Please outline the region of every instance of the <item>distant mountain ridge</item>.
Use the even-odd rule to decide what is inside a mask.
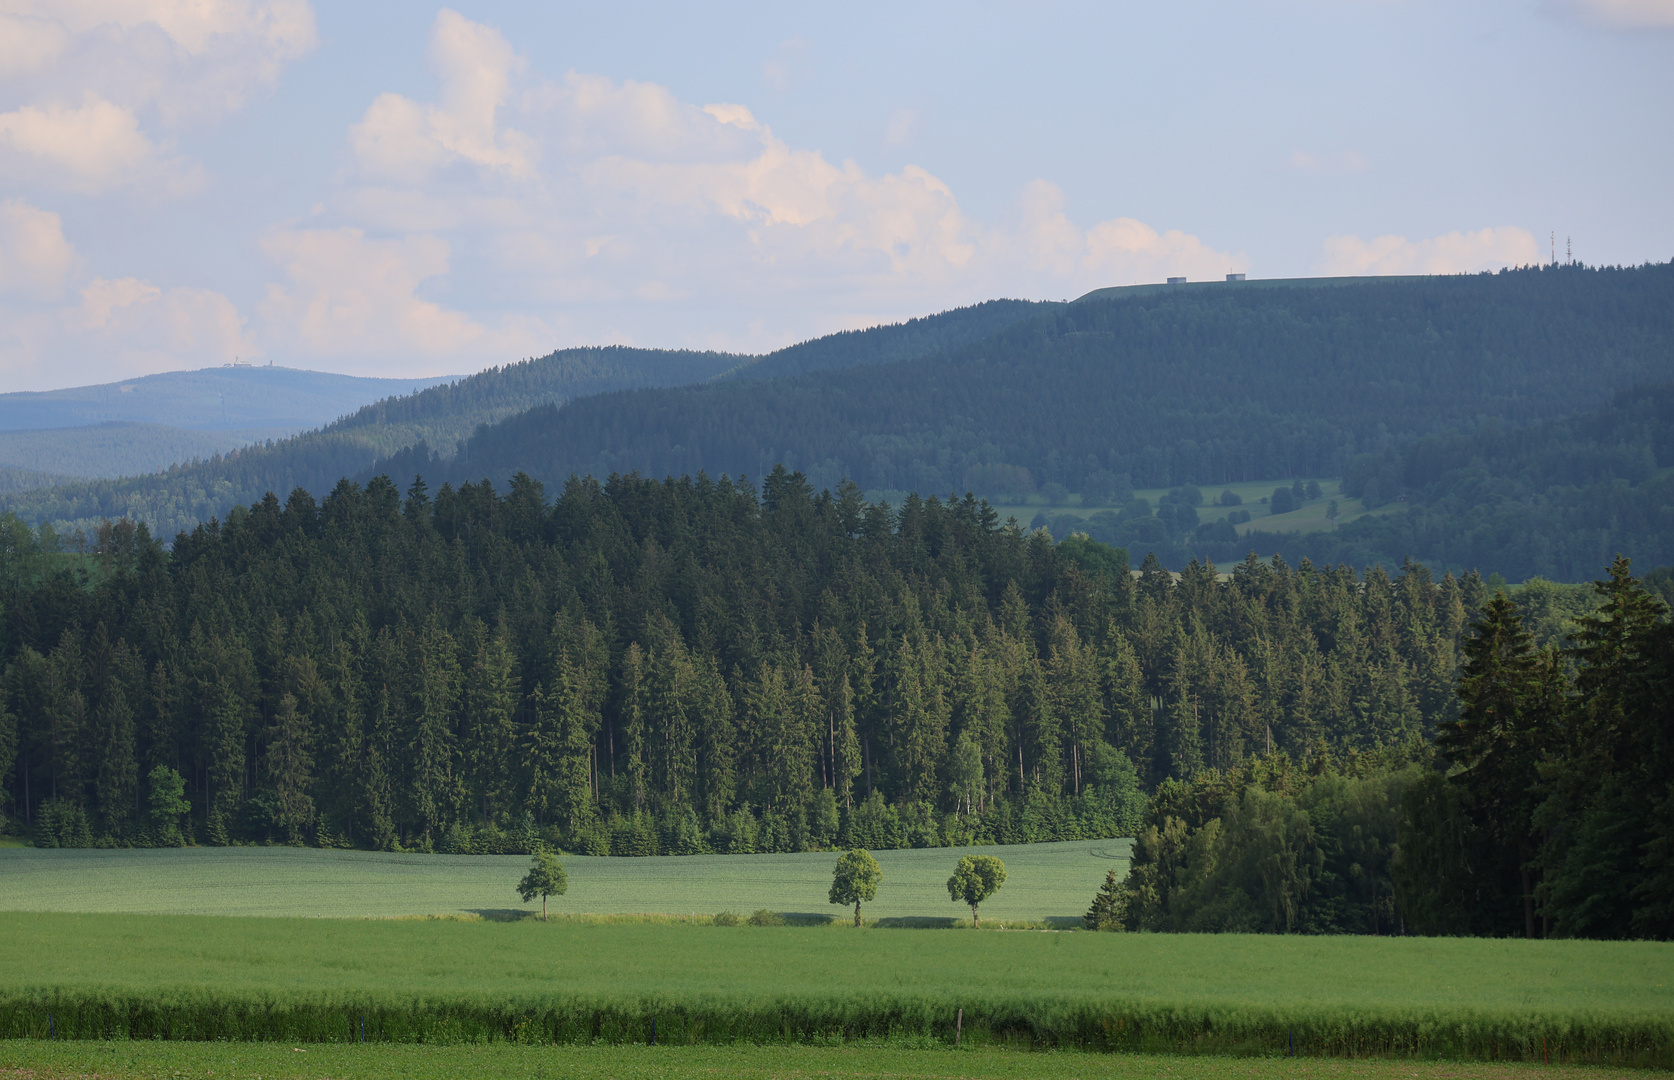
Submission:
[[[982,470],[1018,469],[1034,482],[1081,492],[1090,477],[1126,475],[1136,488],[1298,476],[1340,476],[1355,454],[1492,419],[1511,424],[1538,422],[1602,404],[1621,389],[1674,377],[1674,263],[1627,269],[1552,268],[1483,275],[1350,282],[1334,287],[1247,287],[1242,283],[1100,292],[1075,303],[1044,308],[975,342],[887,364],[693,386],[621,391],[513,416],[473,436],[461,460],[431,465],[410,450],[373,467],[397,475],[504,481],[519,470],[552,484],[574,474],[758,474],[780,462],[826,487],[848,478],[866,489],[948,493],[981,488]]]
[[[160,471],[174,465],[224,454],[255,443],[287,437],[295,432],[289,427],[227,430],[195,429],[132,421],[108,421],[94,425],[17,431],[0,430],[0,466],[52,476],[87,479]]]
[[[494,368],[410,395],[384,398],[316,430],[149,475],[63,484],[31,492],[0,492],[0,507],[32,523],[55,522],[62,527],[90,529],[106,518],[127,517],[146,521],[157,534],[167,537],[271,491],[286,495],[297,486],[323,496],[343,477],[358,475],[409,448],[416,459],[449,458],[478,429],[538,407],[553,408],[577,398],[630,388],[752,383],[772,372],[820,371],[851,365],[877,365],[939,349],[960,347],[1058,304],[998,300],[868,330],[844,332],[758,356],[713,352],[606,347],[562,350],[544,357]]]
[[[228,366],[162,373],[116,382],[48,391],[0,393],[0,432],[88,426],[110,422],[146,423],[195,430],[284,429],[293,432],[327,424],[377,400],[453,381],[459,376],[400,379],[362,377],[273,366]]]

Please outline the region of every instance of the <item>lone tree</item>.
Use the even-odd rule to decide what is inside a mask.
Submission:
[[[180,817],[190,811],[190,804],[184,797],[184,780],[174,769],[158,763],[147,776],[149,791],[149,816],[158,843],[168,846],[182,846],[184,842],[180,827]]]
[[[1108,870],[1104,882],[1094,899],[1090,908],[1083,918],[1087,929],[1095,931],[1124,931],[1125,898],[1122,889],[1122,882],[1117,878],[1116,870]]]
[[[542,846],[534,852],[529,870],[516,889],[525,903],[531,902],[537,895],[541,898],[543,922],[547,919],[547,897],[561,895],[567,891],[567,874],[556,856]]]
[[[951,900],[962,901],[971,907],[973,918],[973,930],[979,926],[978,905],[999,890],[1006,880],[1006,870],[1002,861],[993,855],[962,856],[947,884]]]
[[[861,904],[874,899],[882,876],[879,864],[866,850],[852,849],[839,857],[834,869],[834,876],[829,895],[829,902],[833,904],[855,904],[855,926],[861,926]]]

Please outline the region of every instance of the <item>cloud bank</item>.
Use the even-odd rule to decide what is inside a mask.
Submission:
[[[1502,226],[1470,232],[1455,232],[1415,242],[1390,234],[1367,241],[1352,235],[1328,237],[1315,272],[1325,276],[1457,274],[1539,263],[1543,258],[1538,241],[1526,229]]]
[[[273,221],[242,241],[254,252],[266,281],[236,298],[194,282],[152,281],[145,267],[97,265],[78,252],[58,201],[64,193],[146,207],[211,189],[218,181],[180,147],[192,132],[229,121],[318,43],[312,10],[304,0],[0,0],[0,175],[30,194],[0,201],[0,376],[11,390],[263,356],[285,363],[368,373],[436,374],[474,369],[572,344],[617,342],[752,350],[998,296],[1072,297],[1094,288],[1184,276],[1199,280],[1251,269],[1247,254],[1169,223],[1128,216],[1078,221],[1064,192],[1047,177],[1023,185],[1010,212],[976,221],[947,181],[915,163],[880,172],[783,139],[745,103],[685,101],[665,85],[575,71],[538,72],[498,30],[443,8],[429,27],[427,91],[373,93],[338,133],[342,167],[320,181],[323,198],[309,213]],[[1538,246],[1526,230],[1504,227],[1425,238],[1334,236],[1324,243],[1317,270],[1332,274],[1446,273],[1538,260]],[[763,65],[764,93],[771,97],[804,77],[807,46],[792,39]],[[1357,152],[1294,151],[1290,167],[1325,174],[1365,169]],[[882,131],[881,145],[911,147],[925,121],[914,109],[896,109]],[[1596,0],[1621,7],[1652,0]]]

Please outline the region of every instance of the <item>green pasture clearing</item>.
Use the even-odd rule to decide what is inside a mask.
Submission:
[[[1442,1057],[1579,1059],[1674,1064],[1674,944],[1638,942],[942,931],[637,923],[257,919],[9,913],[0,916],[0,1037],[353,1040],[364,1016],[368,1041],[465,1043],[478,1041],[647,1042],[654,1021],[666,1043],[825,1042],[901,1038],[950,1042],[961,1009],[964,1042],[1181,1052],[1279,1053],[1293,1036],[1304,1055],[1411,1054]]]
[[[1279,533],[1298,533],[1330,530],[1334,527],[1325,514],[1332,499],[1338,502],[1339,515],[1336,525],[1341,526],[1363,516],[1390,513],[1402,508],[1401,504],[1390,504],[1368,511],[1359,499],[1343,497],[1338,480],[1319,480],[1323,497],[1305,503],[1290,513],[1272,516],[1260,500],[1271,496],[1276,487],[1290,487],[1289,479],[1281,481],[1258,481],[1200,486],[1205,502],[1196,508],[1201,522],[1211,522],[1221,519],[1234,510],[1245,510],[1251,514],[1252,521],[1235,526],[1241,535],[1256,531]],[[1037,513],[1044,511],[1055,517],[1067,514],[1084,518],[1112,507],[1084,508],[1073,495],[1070,504],[1052,507],[1043,495],[1035,494],[1021,501],[991,498],[991,503],[1002,519],[1015,517],[1026,526]],[[1147,498],[1154,508],[1169,489],[1136,489],[1135,494]],[[1217,501],[1225,490],[1231,490],[1242,498],[1243,504],[1232,507],[1221,507]]]
[[[985,1049],[909,1048],[890,1046],[809,1047],[805,1046],[650,1047],[646,1046],[354,1046],[151,1042],[57,1043],[13,1040],[0,1043],[0,1080],[64,1080],[90,1078],[117,1080],[175,1080],[184,1074],[232,1080],[426,1080],[443,1077],[471,1077],[480,1080],[713,1080],[716,1076],[761,1080],[792,1077],[1009,1080],[1360,1080],[1601,1080],[1621,1077],[1620,1071],[1580,1066],[1415,1061],[1411,1060],[1199,1057],[1187,1059],[1125,1054],[1098,1056]]]
[[[514,886],[529,864],[527,856],[448,856],[269,847],[126,850],[0,849],[0,911],[116,912],[174,914],[354,917],[539,911],[519,901]],[[836,853],[626,858],[565,856],[570,891],[550,904],[555,912],[705,914],[726,910],[747,914],[758,909],[840,917],[845,911],[826,902]],[[868,919],[968,920],[969,909],[949,901],[945,883],[962,854],[994,854],[1005,860],[1009,875],[1005,888],[981,907],[986,919],[1077,925],[1109,868],[1125,873],[1130,840],[1105,840],[1021,845],[877,851],[884,875],[876,901],[864,907]]]

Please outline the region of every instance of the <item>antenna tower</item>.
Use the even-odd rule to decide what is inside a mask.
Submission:
[[[1566,236],[1566,263],[1573,263],[1572,246],[1570,237]]]
[[[1556,263],[1555,254],[1555,230],[1550,234],[1551,250],[1551,255],[1550,257],[1552,265]]]

